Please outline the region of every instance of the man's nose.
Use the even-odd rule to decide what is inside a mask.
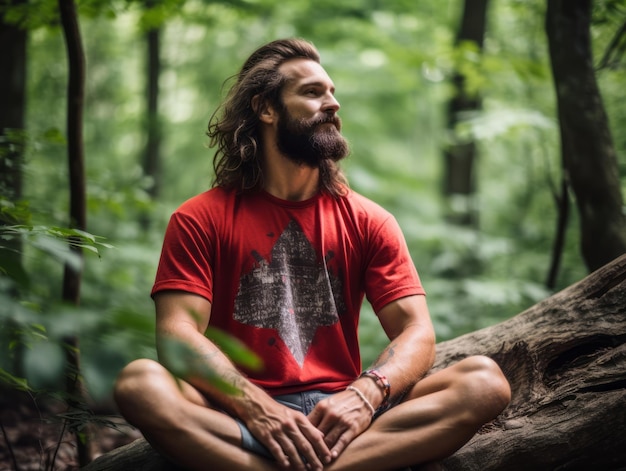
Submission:
[[[333,94],[327,94],[327,95],[323,105],[323,111],[328,113],[329,112],[336,113],[341,108],[340,104]]]

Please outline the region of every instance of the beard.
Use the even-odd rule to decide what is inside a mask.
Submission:
[[[280,108],[277,129],[277,145],[279,150],[288,158],[295,163],[315,168],[319,168],[326,159],[336,162],[349,155],[349,145],[340,132],[341,128],[341,119],[334,114],[308,120],[304,119],[294,119],[285,108]]]

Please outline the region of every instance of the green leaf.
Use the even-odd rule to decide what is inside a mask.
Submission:
[[[28,381],[24,378],[17,377],[12,374],[1,368],[0,369],[0,382],[5,384],[12,388],[22,391],[33,391],[28,384]]]
[[[103,345],[96,351],[90,353],[84,350],[81,351],[81,371],[91,397],[96,401],[105,400],[110,397],[115,379],[121,370],[127,362],[126,358],[119,349],[114,349],[107,345]]]
[[[47,236],[40,235],[32,242],[32,246],[51,256],[60,262],[67,265],[72,269],[76,271],[81,271],[83,263],[80,255],[70,250],[67,242]]]
[[[213,369],[208,366],[207,361],[186,343],[170,337],[160,339],[160,355],[164,366],[176,377],[186,380],[194,378],[203,380],[222,391],[229,394],[239,394],[239,389],[223,380]]]
[[[57,144],[64,145],[66,144],[66,140],[65,136],[61,130],[57,128],[48,128],[43,134],[43,138],[46,142]]]
[[[215,343],[235,364],[240,365],[253,370],[258,370],[262,367],[262,363],[259,357],[239,340],[218,329],[212,327],[208,327],[205,333],[205,336]]]
[[[62,382],[65,360],[65,355],[61,346],[57,343],[46,341],[42,341],[35,344],[24,353],[23,364],[26,375],[33,387],[37,389],[56,387]]]

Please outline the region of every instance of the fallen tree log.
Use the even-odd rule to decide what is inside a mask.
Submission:
[[[626,254],[580,281],[505,322],[438,344],[435,371],[468,356],[479,354],[486,355],[497,361],[510,381],[513,393],[511,403],[498,418],[481,429],[469,443],[442,463],[446,470],[488,471],[493,470],[626,470],[626,316]],[[82,469],[86,471],[163,471],[176,470],[157,454],[141,439],[100,457]]]
[[[435,368],[439,369],[468,355],[485,354],[498,362],[512,385],[512,401],[498,419],[485,427],[464,447],[443,463],[448,470],[608,470],[626,469],[626,300],[626,256],[622,256],[575,284],[503,323],[439,344]]]

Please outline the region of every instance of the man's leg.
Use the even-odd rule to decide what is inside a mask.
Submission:
[[[137,360],[126,367],[119,376],[115,390],[115,398],[121,413],[128,422],[140,429],[148,441],[162,454],[178,464],[192,470],[216,470],[227,469],[231,471],[242,469],[255,470],[277,470],[275,464],[241,448],[241,432],[235,420],[224,413],[212,409],[202,394],[186,382],[177,382],[163,366],[151,360]]]
[[[509,385],[495,363],[484,357],[471,357],[422,380],[408,393],[404,401],[378,418],[370,428],[352,442],[335,462],[326,469],[333,470],[362,470],[365,465],[371,471],[395,469],[440,459],[450,455],[468,441],[482,425],[496,417],[506,406],[510,398]],[[130,423],[140,428],[146,437],[160,452],[192,470],[223,469],[276,470],[275,464],[241,448],[241,433],[235,421],[227,415],[209,408],[205,398],[196,389],[185,383],[179,383],[158,363],[147,360],[139,360],[130,364],[121,374],[116,387],[116,399],[122,413]]]
[[[496,364],[489,358],[478,356],[465,359],[420,381],[407,395],[403,402],[384,413],[363,433],[354,440],[328,469],[334,471],[343,470],[389,470],[439,460],[452,454],[466,443],[482,425],[495,418],[507,405],[510,400],[509,384]]]

